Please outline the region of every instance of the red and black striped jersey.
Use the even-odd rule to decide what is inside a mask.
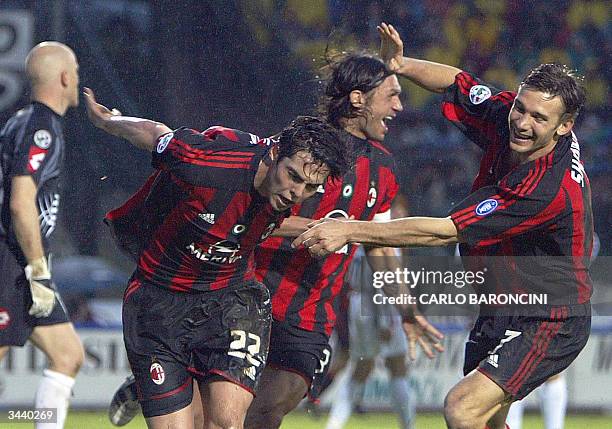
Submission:
[[[153,166],[157,169],[141,189],[122,206],[109,213],[106,219],[118,244],[138,261],[134,279],[180,292],[217,290],[228,286],[241,284],[254,278],[253,248],[279,226],[289,212],[275,212],[267,200],[254,189],[254,179],[260,162],[270,149],[264,145],[258,145],[259,139],[251,134],[221,127],[212,127],[203,132],[182,128],[160,137],[153,155]]]
[[[272,295],[273,317],[277,320],[286,321],[304,330],[323,332],[330,335],[335,322],[339,303],[337,298],[344,284],[344,278],[356,248],[353,244],[346,246],[339,251],[324,258],[312,258],[305,248],[294,249],[290,246],[292,239],[273,237],[261,244],[255,251],[256,259],[257,278],[269,288]],[[338,180],[330,180],[318,190],[316,194],[301,205],[292,208],[292,215],[315,219],[330,217],[348,218],[352,216],[359,220],[371,220],[376,214],[388,211],[398,190],[393,157],[381,143],[351,137],[357,156],[354,169]]]
[[[491,276],[496,292],[517,293],[528,291],[554,290],[557,298],[561,297],[563,306],[588,303],[592,292],[592,283],[588,272],[593,241],[593,224],[589,181],[580,157],[580,146],[573,132],[559,139],[552,152],[533,161],[521,164],[512,169],[505,168],[505,161],[510,154],[508,116],[517,93],[499,90],[462,71],[457,76],[455,82],[446,92],[442,106],[443,114],[473,141],[484,150],[478,175],[474,181],[471,194],[451,210],[451,217],[465,242],[461,247],[462,256],[500,256],[494,265],[498,271]]]

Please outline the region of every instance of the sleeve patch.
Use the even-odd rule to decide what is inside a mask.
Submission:
[[[46,150],[32,146],[29,153],[28,160],[27,168],[30,173],[35,173],[40,167],[42,163],[46,156],[47,150]]]
[[[174,133],[170,132],[170,133],[166,134],[159,139],[156,149],[157,153],[162,153],[167,147],[169,143],[172,139],[174,137]]]
[[[470,88],[469,98],[472,104],[476,105],[480,104],[491,97],[492,94],[490,89],[486,86],[482,85],[476,85]]]
[[[52,142],[52,136],[50,132],[44,129],[40,129],[34,133],[33,138],[35,145],[42,149],[48,149]]]
[[[489,215],[497,209],[499,205],[498,201],[494,199],[486,199],[479,203],[475,209],[475,214],[482,217]]]

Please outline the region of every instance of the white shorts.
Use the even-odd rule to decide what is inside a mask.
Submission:
[[[406,339],[401,322],[401,318],[393,308],[389,308],[395,314],[391,314],[378,317],[378,328],[376,321],[376,316],[366,314],[373,314],[366,310],[368,306],[362,307],[361,298],[361,294],[357,293],[353,293],[350,298],[349,312],[350,356],[354,359],[364,358],[369,359],[374,359],[379,355],[385,358],[396,356],[407,355],[408,347]],[[391,335],[389,341],[385,342],[379,338],[379,328],[384,328],[389,329]]]

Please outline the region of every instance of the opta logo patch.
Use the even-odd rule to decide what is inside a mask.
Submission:
[[[487,199],[478,204],[478,205],[475,210],[476,215],[480,216],[484,216],[488,215],[497,209],[498,205],[499,205],[496,199]]]
[[[491,90],[487,86],[481,85],[474,85],[470,90],[469,97],[472,104],[476,105],[480,104],[486,100],[491,97]]]
[[[167,147],[169,143],[172,139],[173,137],[173,133],[171,132],[161,137],[157,145],[156,151],[161,154]]]
[[[155,384],[160,385],[164,383],[165,379],[165,372],[163,368],[159,363],[155,362],[151,364],[150,369],[150,375],[152,380]]]
[[[37,146],[42,149],[48,149],[50,146],[52,142],[52,137],[49,131],[45,130],[46,129],[43,129],[36,131],[33,137],[33,140],[36,145]]]
[[[6,329],[10,324],[11,320],[8,310],[5,308],[0,308],[0,330]]]

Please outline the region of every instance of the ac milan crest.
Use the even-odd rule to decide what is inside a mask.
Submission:
[[[162,366],[157,362],[153,362],[150,367],[150,375],[152,380],[155,384],[160,385],[164,383],[165,379],[165,372]]]

